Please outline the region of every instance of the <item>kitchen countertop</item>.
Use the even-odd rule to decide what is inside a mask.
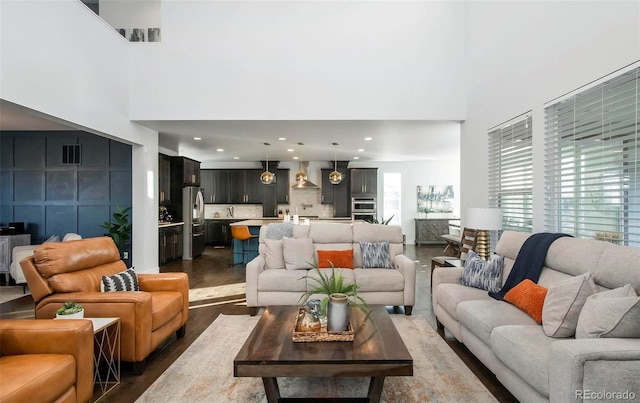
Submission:
[[[184,222],[159,222],[158,224],[159,228],[174,226],[184,225]]]
[[[269,224],[274,223],[283,222],[283,219],[273,217],[275,218],[255,218],[247,219],[229,224],[232,226],[242,225],[243,226],[260,226]],[[334,218],[314,218],[309,221],[315,222],[319,221],[326,222],[342,222],[340,223],[348,222],[352,222],[352,219],[347,217],[338,217]],[[302,225],[304,217],[300,217],[300,222]]]

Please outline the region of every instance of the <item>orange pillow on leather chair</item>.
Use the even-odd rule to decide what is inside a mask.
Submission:
[[[541,286],[528,279],[525,279],[506,293],[504,300],[512,304],[528,314],[540,325],[542,322],[542,311],[544,302],[548,289]]]
[[[354,269],[353,260],[353,249],[346,250],[317,250],[318,258],[318,268],[329,268],[333,267],[338,268],[345,268]]]

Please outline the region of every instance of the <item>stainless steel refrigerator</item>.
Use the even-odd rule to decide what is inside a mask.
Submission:
[[[202,254],[204,250],[205,239],[204,232],[204,207],[203,190],[199,187],[183,187],[183,216],[184,226],[183,249],[183,260],[190,260]]]

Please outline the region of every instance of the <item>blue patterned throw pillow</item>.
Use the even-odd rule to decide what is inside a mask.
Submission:
[[[139,285],[138,281],[137,276],[133,268],[129,268],[131,269],[109,276],[102,276],[101,285],[101,292],[128,291],[139,291]]]
[[[362,254],[363,269],[370,268],[394,268],[390,260],[389,245],[389,241],[379,242],[368,242],[360,241],[359,243],[361,248]]]
[[[502,287],[502,275],[504,260],[504,256],[497,256],[489,261],[485,261],[481,258],[473,251],[469,251],[466,258],[462,277],[461,284],[463,285],[486,290],[490,292],[499,292]]]

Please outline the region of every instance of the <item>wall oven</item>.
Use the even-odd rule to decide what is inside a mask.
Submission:
[[[370,222],[374,221],[376,217],[377,213],[377,203],[375,197],[353,197],[352,199],[351,206],[352,220],[362,220]]]

